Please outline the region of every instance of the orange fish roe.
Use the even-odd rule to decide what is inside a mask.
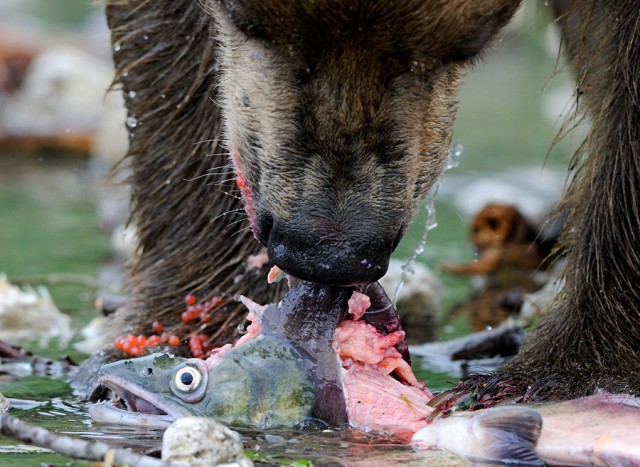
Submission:
[[[193,357],[197,358],[201,358],[207,356],[212,349],[211,343],[207,342],[207,336],[203,334],[193,334],[189,340],[189,344]]]
[[[146,353],[144,347],[147,343],[147,337],[143,335],[138,336],[132,335],[122,336],[115,339],[114,342],[115,347],[122,350],[127,353],[131,355],[137,356]]]
[[[161,339],[160,336],[156,335],[152,335],[148,337],[146,342],[146,346],[151,347],[151,346],[155,346],[161,343]]]
[[[117,337],[114,341],[114,347],[121,350],[130,355],[134,356],[145,355],[148,351],[147,347],[153,347],[163,343],[173,346],[179,345],[180,340],[177,336],[166,333],[162,333],[162,335],[152,335],[148,336],[142,335],[128,335]]]
[[[204,323],[210,321],[211,318],[209,313],[219,307],[223,301],[221,296],[215,296],[209,300],[203,303],[195,304],[195,297],[192,295],[188,295],[187,297],[193,297],[193,303],[188,303],[185,297],[185,302],[188,306],[186,311],[181,314],[181,321],[188,322],[198,318]],[[191,298],[188,302],[192,302]]]
[[[180,345],[180,338],[177,336],[164,331],[164,325],[158,321],[152,322],[152,330],[156,333],[148,336],[142,335],[127,335],[118,337],[114,341],[114,347],[130,355],[135,356],[143,355],[148,353],[148,347],[153,347],[162,344],[166,344],[170,346],[176,346]],[[195,294],[187,294],[184,299],[186,310],[181,315],[182,322],[188,322],[198,318],[203,323],[208,323],[211,319],[210,313],[218,308],[222,305],[223,301],[222,297],[216,295],[206,302],[198,303]],[[194,357],[203,357],[211,351],[212,347],[207,341],[207,336],[203,334],[194,334],[189,340],[189,345]]]

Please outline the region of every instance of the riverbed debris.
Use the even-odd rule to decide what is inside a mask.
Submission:
[[[57,338],[60,347],[65,347],[73,335],[70,317],[59,310],[55,304],[46,287],[40,286],[33,288],[27,285],[20,287],[9,282],[5,274],[0,273],[0,339],[16,344],[37,339],[41,347],[46,346],[51,339]]]
[[[115,447],[103,442],[91,442],[80,439],[54,433],[43,428],[32,425],[11,415],[0,415],[0,434],[14,438],[26,443],[35,445],[75,459],[105,462],[105,465],[129,465],[139,467],[169,467],[170,465],[162,460],[135,453],[129,450]]]

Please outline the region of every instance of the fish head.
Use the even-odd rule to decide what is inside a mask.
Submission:
[[[195,358],[187,359],[159,353],[140,358],[123,360],[103,366],[99,371],[98,382],[103,389],[94,391],[94,401],[107,393],[110,399],[91,406],[90,413],[94,420],[101,422],[159,427],[165,427],[176,419],[188,416],[207,416],[231,426],[249,426],[262,429],[280,426],[293,426],[304,423],[311,414],[316,398],[316,387],[307,364],[292,346],[276,338],[261,336],[231,350],[214,363]]]
[[[111,400],[93,405],[89,410],[94,420],[105,422],[115,422],[121,424],[143,425],[153,427],[164,427],[180,417],[196,415],[204,415],[202,402],[207,392],[209,372],[203,360],[195,358],[189,359],[162,353],[157,353],[144,357],[117,361],[103,366],[98,371],[98,387],[92,396],[94,400],[107,393]]]

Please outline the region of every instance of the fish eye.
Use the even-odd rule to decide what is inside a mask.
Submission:
[[[177,389],[181,391],[188,392],[192,392],[198,388],[202,379],[202,375],[200,371],[196,368],[191,366],[184,366],[183,368],[179,369],[176,373],[174,381]]]
[[[192,403],[196,403],[202,400],[207,390],[209,369],[202,359],[192,358],[177,367],[173,372],[169,380],[170,384],[170,388],[173,394],[185,402]]]
[[[193,383],[194,379],[192,372],[188,372],[184,371],[180,376],[180,379],[181,383],[188,387],[189,386]]]

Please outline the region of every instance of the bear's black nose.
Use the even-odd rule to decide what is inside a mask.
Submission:
[[[287,227],[275,221],[271,225],[266,243],[270,259],[279,267],[291,275],[304,280],[326,284],[343,286],[375,282],[386,273],[391,253],[397,242],[397,233],[388,239],[369,228],[366,232],[354,234],[354,230],[348,235],[344,234],[336,223],[322,219],[307,219],[303,222],[299,222]]]

